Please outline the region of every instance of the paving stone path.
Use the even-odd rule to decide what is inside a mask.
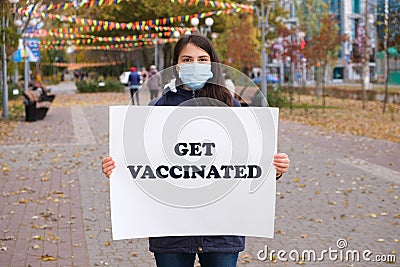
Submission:
[[[109,195],[109,184],[100,171],[100,161],[108,152],[108,107],[103,105],[51,108],[45,120],[32,123],[20,122],[17,128],[0,148],[0,230],[0,266],[155,266],[153,256],[148,250],[147,239],[112,241],[111,231]],[[296,266],[300,263],[309,266],[384,266],[388,264],[375,262],[376,256],[394,255],[398,257],[391,266],[399,266],[400,242],[400,169],[399,144],[357,136],[329,133],[318,128],[282,121],[279,126],[279,150],[289,154],[292,162],[290,171],[277,184],[277,201],[274,239],[247,238],[246,250],[240,254],[238,266]],[[54,90],[62,95],[74,93],[64,84]],[[323,261],[310,261],[305,258],[311,250],[316,251],[316,258],[324,257]],[[360,262],[345,259],[346,254],[356,252],[360,253]],[[257,258],[264,257],[266,247],[273,258],[262,261]],[[302,260],[296,262],[292,259],[297,253],[304,254]],[[247,210],[238,210],[238,216],[248,216]],[[366,249],[368,258],[374,261],[369,262],[364,259],[362,254]],[[260,202],[260,212],[264,209]]]

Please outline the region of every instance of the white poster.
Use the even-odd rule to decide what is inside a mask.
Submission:
[[[274,226],[276,184],[273,156],[276,152],[278,120],[278,108],[247,107],[196,107],[112,106],[110,110],[110,154],[113,158],[116,166],[110,178],[112,231],[114,240],[136,238],[163,236],[208,235],[237,235],[273,238]]]

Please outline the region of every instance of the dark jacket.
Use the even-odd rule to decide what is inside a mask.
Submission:
[[[139,74],[135,71],[134,71],[132,72],[131,72],[129,76],[128,81],[129,86],[132,85],[140,85],[140,81],[141,79]]]
[[[162,106],[175,106],[179,105],[184,104],[185,101],[189,101],[193,99],[195,100],[198,94],[198,92],[194,91],[189,91],[184,89],[180,87],[177,87],[175,92],[169,88],[164,89],[164,90],[161,97],[155,99],[149,103],[149,105]],[[240,103],[237,99],[233,99],[233,106],[236,107],[240,107]]]
[[[149,250],[156,253],[200,253],[209,252],[230,253],[242,251],[245,247],[245,236],[181,236],[177,237],[149,237]],[[170,88],[165,89],[161,97],[154,101],[154,105],[159,106],[177,106],[188,100],[196,98],[197,94],[192,91],[188,91],[178,86],[175,91],[170,90]],[[235,98],[233,101],[235,107],[239,107],[240,103]]]

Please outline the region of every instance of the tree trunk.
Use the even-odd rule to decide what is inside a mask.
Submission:
[[[325,108],[326,103],[325,99],[326,89],[326,78],[327,64],[324,64],[323,66],[322,83],[322,100],[323,108]]]
[[[385,113],[387,101],[388,101],[388,81],[390,70],[390,65],[389,67],[390,60],[388,50],[389,47],[388,42],[388,33],[389,29],[388,20],[389,10],[388,1],[386,0],[385,3],[384,18],[385,32],[383,44],[385,53],[384,63],[385,69],[385,71],[384,78],[385,82],[384,103],[382,112]]]
[[[164,68],[168,68],[168,67],[172,66],[172,54],[173,48],[172,48],[170,43],[166,43],[163,47],[164,66]]]
[[[321,76],[322,78],[321,72],[321,68],[322,67],[318,66],[316,68],[315,74],[316,72],[316,91],[317,101],[319,102],[320,99],[322,94],[321,83],[321,79],[322,81]]]
[[[384,101],[383,108],[382,112],[385,113],[387,103],[388,99],[388,80],[390,72],[389,65],[390,60],[387,46],[387,42],[385,45],[385,53],[384,64],[385,68],[384,81]]]
[[[363,109],[365,109],[367,97],[366,96],[366,92],[369,88],[370,82],[370,76],[369,63],[370,59],[369,42],[369,35],[368,14],[368,0],[366,0],[365,2],[365,6],[364,27],[363,51],[362,68],[362,105]]]

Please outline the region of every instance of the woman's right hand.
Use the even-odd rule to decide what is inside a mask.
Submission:
[[[110,178],[110,176],[112,172],[115,167],[115,163],[112,158],[113,157],[107,157],[102,160],[102,172],[107,176],[105,177]]]

